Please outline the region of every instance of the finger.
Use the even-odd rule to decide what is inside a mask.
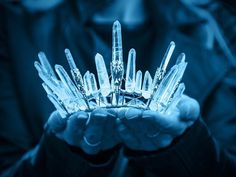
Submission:
[[[118,119],[116,120],[117,126],[117,130],[119,133],[120,138],[124,144],[128,147],[132,149],[137,149],[139,144],[139,141],[133,133],[127,126],[122,123],[120,119]]]
[[[103,137],[102,149],[105,150],[110,149],[116,145],[120,143],[120,139],[116,130],[116,125],[117,111],[114,109],[108,109],[107,111],[107,115],[108,115],[104,124]]]
[[[46,124],[45,125],[44,129],[45,127],[45,129],[53,132],[56,133],[63,131],[65,129],[67,122],[67,118],[62,118],[58,112],[56,111],[54,111],[50,116]]]
[[[154,125],[156,129],[163,133],[167,133],[175,136],[184,133],[182,132],[186,129],[187,125],[186,123],[179,120],[179,113],[178,109],[171,111],[171,114],[164,114],[157,112],[149,110],[145,110],[143,113],[142,117],[148,121],[153,122],[153,127]]]
[[[188,121],[192,121],[196,120],[199,116],[200,112],[200,107],[198,102],[194,99],[189,97],[190,96],[184,95],[183,95],[177,106],[180,111],[180,116],[181,120]]]
[[[142,118],[143,110],[142,110],[135,108],[130,108],[126,110],[125,115],[125,119],[122,119],[121,122],[129,129],[137,136],[143,135],[147,130],[148,127],[153,125],[150,124],[149,126],[149,122],[145,120],[145,122]]]
[[[81,141],[81,147],[86,153],[91,154],[95,154],[99,152],[100,151],[104,130],[104,124],[108,115],[106,111],[103,109],[97,109],[93,111],[92,112],[90,116],[90,120],[87,125],[86,129],[84,132],[83,138]]]
[[[84,130],[85,130],[86,124],[88,117],[88,113],[84,112],[85,111],[81,111],[79,112],[74,114],[70,116],[67,122],[67,126],[65,130],[60,134],[58,136],[64,139],[67,143],[71,145],[78,146],[80,145],[80,142],[82,138]]]
[[[172,142],[173,141],[173,137],[169,134],[159,134],[161,135],[156,136],[158,137],[152,138],[152,142],[156,145],[157,149],[156,150],[160,149],[161,148],[165,148],[169,146]]]
[[[136,119],[142,117],[142,113],[143,111],[139,109],[135,108],[128,108],[130,109],[126,110],[125,114],[125,118],[129,120],[132,119]]]

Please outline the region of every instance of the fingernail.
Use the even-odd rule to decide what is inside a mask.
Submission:
[[[77,117],[80,119],[87,119],[88,117],[86,113],[79,113],[79,115]]]
[[[103,117],[103,118],[107,117],[107,114],[101,113],[94,113],[93,116],[98,117]]]
[[[125,117],[128,119],[132,119],[136,118],[141,117],[142,111],[138,109],[134,109],[130,108],[132,109],[128,109],[125,114]]]

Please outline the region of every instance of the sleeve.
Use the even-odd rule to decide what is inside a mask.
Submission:
[[[189,128],[185,134],[175,140],[170,147],[157,152],[140,156],[137,154],[141,152],[132,152],[129,150],[125,151],[134,165],[145,169],[147,174],[151,174],[155,176],[184,177],[227,177],[236,176],[236,97],[236,80],[228,77],[226,77],[211,94],[208,98],[202,111],[203,118],[198,119],[193,126]]]
[[[66,176],[74,177],[78,176],[82,177],[93,176],[108,176],[112,170],[115,162],[115,158],[113,158],[106,163],[98,165],[90,163],[90,161],[86,159],[79,153],[74,151],[66,144],[58,139],[51,133],[45,130],[44,134],[38,143],[32,143],[29,128],[23,112],[21,109],[20,100],[15,89],[13,74],[11,68],[11,59],[7,54],[7,33],[5,30],[4,21],[6,17],[4,7],[0,5],[0,12],[5,15],[0,15],[0,176],[5,177],[32,176],[41,176],[45,177]]]

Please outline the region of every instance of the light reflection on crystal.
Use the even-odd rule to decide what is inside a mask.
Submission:
[[[138,70],[140,71],[137,71],[136,75],[135,88],[135,92],[137,93],[141,93],[142,81],[142,71]]]
[[[96,66],[98,79],[100,87],[101,93],[104,97],[108,96],[110,92],[110,90],[111,88],[109,79],[107,71],[104,60],[102,56],[103,55],[97,54],[96,53],[95,60]]]
[[[91,86],[92,88],[91,81],[90,76],[91,78],[90,73],[91,72],[87,71],[84,76],[83,78],[84,82],[84,89],[86,93],[86,94],[88,97],[91,93],[91,88],[92,90]]]
[[[112,81],[112,88],[114,88],[113,99],[114,99],[112,103],[113,105],[117,105],[121,102],[119,100],[120,88],[122,84],[123,76],[124,72],[123,59],[122,38],[121,31],[121,26],[119,22],[120,21],[115,21],[113,25],[112,32],[112,61],[110,65],[111,69]]]
[[[132,93],[134,91],[135,87],[135,82],[136,66],[136,53],[134,49],[132,49],[129,51],[128,60],[126,73],[125,88],[127,91]]]
[[[45,69],[45,70],[48,74],[50,76],[56,78],[56,76],[47,58],[44,52],[39,52],[38,57],[40,61],[40,62]]]
[[[91,94],[96,94],[98,91],[96,79],[95,80],[95,76],[92,72],[90,75],[91,85]]]
[[[171,113],[172,109],[176,108],[176,107],[180,100],[182,96],[185,89],[185,85],[186,84],[183,83],[179,84],[179,85],[175,93],[174,94],[170,104],[167,108],[166,113],[169,114]]]
[[[69,64],[72,77],[72,80],[69,75],[61,65],[55,65],[56,75],[51,66],[44,53],[40,51],[39,56],[40,63],[36,61],[35,66],[40,77],[44,82],[42,85],[46,92],[48,97],[63,118],[70,114],[82,110],[90,110],[102,107],[110,108],[111,107],[134,107],[142,109],[151,109],[151,110],[169,114],[177,105],[182,96],[185,89],[185,85],[181,81],[187,65],[185,61],[185,54],[181,53],[178,57],[174,66],[166,73],[167,67],[175,47],[175,43],[171,41],[160,65],[155,72],[154,80],[148,71],[145,72],[143,82],[142,81],[142,71],[138,70],[136,73],[136,53],[134,49],[129,50],[125,81],[123,77],[124,72],[121,27],[120,23],[117,21],[113,23],[112,40],[112,60],[110,64],[111,73],[111,80],[109,77],[105,63],[102,55],[96,53],[95,60],[99,88],[94,74],[88,71],[82,76],[79,69],[77,67],[69,49],[65,49],[65,54]]]
[[[144,79],[142,89],[142,96],[146,99],[148,99],[150,96],[152,92],[152,79],[150,73],[147,71],[146,70],[144,77]]]

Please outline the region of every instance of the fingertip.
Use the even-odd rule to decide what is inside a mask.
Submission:
[[[101,118],[102,119],[106,118],[108,116],[108,112],[104,109],[103,108],[99,108],[94,110],[91,112],[91,118],[96,117],[97,119]]]
[[[78,111],[77,118],[80,119],[88,119],[89,115],[88,113],[84,111],[80,111],[79,113]]]
[[[142,118],[149,119],[153,119],[153,118],[157,119],[158,118],[162,118],[164,115],[161,113],[157,111],[148,110],[144,110],[146,111],[143,111]]]
[[[198,102],[194,99],[186,95],[183,95],[183,97],[180,101],[177,106],[180,112],[180,118],[182,118],[182,120],[195,120],[199,117],[200,113],[200,106]]]
[[[143,111],[139,109],[135,108],[129,108],[127,111],[126,109],[125,116],[127,119],[134,119],[140,117],[142,117],[142,113]]]
[[[63,130],[64,130],[65,126],[66,128],[67,118],[62,118],[58,112],[56,111],[54,111],[50,116],[45,126],[45,130],[46,129],[50,130],[54,132],[59,132]]]

